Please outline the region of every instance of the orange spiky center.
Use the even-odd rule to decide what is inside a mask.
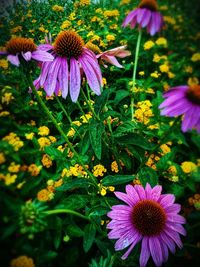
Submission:
[[[191,86],[190,86],[186,94],[188,99],[195,104],[200,105],[200,85],[193,85]]]
[[[54,45],[54,50],[58,56],[65,57],[69,58],[72,57],[77,58],[82,54],[83,50],[84,42],[82,38],[75,32],[68,30],[70,31],[64,31],[59,34],[56,39]]]
[[[32,40],[32,39],[25,38],[21,37],[17,37],[9,40],[6,45],[6,51],[10,54],[15,55],[22,52],[25,53],[31,51],[29,52],[34,52],[37,48],[37,47]]]
[[[132,216],[132,222],[137,230],[143,235],[146,236],[152,236],[160,234],[163,230],[165,225],[166,219],[166,214],[164,210],[159,203],[156,202],[152,200],[141,200],[133,207]]]
[[[148,9],[152,11],[156,11],[158,10],[158,6],[156,0],[142,0],[140,4],[139,3],[139,8],[144,8]]]

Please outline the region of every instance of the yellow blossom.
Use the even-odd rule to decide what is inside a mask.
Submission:
[[[159,68],[162,73],[167,73],[169,71],[169,67],[166,63],[161,65],[160,64]]]
[[[23,255],[24,256],[20,256],[12,260],[10,266],[13,267],[35,267],[35,265],[32,258],[28,257]]]
[[[80,4],[81,6],[85,6],[90,4],[90,0],[80,0]]]
[[[56,137],[52,136],[47,137],[50,139],[51,143],[55,143],[57,141]]]
[[[108,187],[104,186],[100,183],[98,185],[99,189],[98,193],[99,193],[103,196],[105,196],[107,194],[107,190],[111,191],[112,193],[115,189],[115,187],[111,186]]]
[[[200,53],[196,53],[192,55],[191,60],[191,61],[196,62],[196,61],[200,61]]]
[[[20,31],[22,31],[22,26],[17,26],[11,29],[11,33],[16,33]]]
[[[53,163],[50,156],[46,154],[44,154],[41,161],[44,167],[49,168],[53,165]]]
[[[67,20],[66,20],[62,23],[61,28],[63,30],[70,27],[71,25],[71,21]]]
[[[149,50],[156,44],[152,41],[150,40],[144,43],[144,50]]]
[[[8,105],[14,98],[12,94],[13,93],[7,93],[9,92],[6,93],[3,95],[1,100],[2,104],[5,103]]]
[[[11,174],[9,173],[4,176],[4,180],[5,184],[9,186],[11,184],[15,183],[16,179],[17,179],[17,175],[15,174]]]
[[[163,59],[164,60],[168,59],[167,58],[167,56],[163,55],[161,56],[156,53],[155,53],[153,58],[153,62],[159,63],[158,62]]]
[[[75,129],[74,128],[70,128],[70,129],[67,134],[68,137],[74,137],[75,133]]]
[[[176,23],[176,21],[173,17],[169,16],[164,16],[164,21],[172,25],[175,25]]]
[[[7,69],[8,67],[8,61],[5,59],[0,59],[0,68]]]
[[[9,172],[14,173],[18,173],[20,169],[20,164],[17,164],[16,166],[15,162],[13,162],[9,165],[8,170]]]
[[[92,117],[91,113],[90,112],[88,113],[83,115],[79,118],[82,120],[82,123],[88,123],[88,122]]]
[[[3,164],[6,160],[4,153],[1,152],[0,155],[0,164]]]
[[[39,145],[42,150],[45,146],[49,146],[51,143],[51,141],[46,137],[40,137],[38,140]]]
[[[92,172],[95,177],[102,176],[107,172],[107,169],[101,164],[99,164],[95,166],[94,167],[92,171]]]
[[[106,39],[108,42],[113,41],[115,40],[115,36],[112,34],[108,34],[107,36],[106,34]]]
[[[162,151],[162,153],[160,154],[164,155],[170,152],[171,150],[171,148],[166,144],[162,144],[160,147],[160,148]]]
[[[49,135],[50,131],[48,127],[46,126],[42,126],[38,128],[38,135],[45,136]]]
[[[167,46],[167,42],[166,38],[162,37],[161,37],[157,39],[155,43],[160,46],[168,47]]]
[[[118,173],[119,171],[118,165],[116,161],[113,161],[111,164],[111,169],[113,172]]]
[[[28,171],[31,175],[32,176],[38,176],[42,168],[42,166],[37,166],[36,164],[32,164],[28,167]]]
[[[58,12],[63,12],[64,11],[64,7],[58,5],[54,5],[52,8],[53,11]]]
[[[25,134],[25,138],[28,140],[32,140],[35,134],[32,132],[31,133],[27,133]]]
[[[145,74],[145,72],[144,71],[140,71],[139,74],[140,76],[144,76]]]
[[[157,78],[162,74],[158,73],[158,71],[155,71],[149,75],[154,78]]]
[[[116,9],[114,10],[108,10],[104,11],[103,15],[107,18],[116,17],[118,17],[120,15],[118,10]]]
[[[69,18],[68,16],[69,20],[73,21],[74,20],[76,19],[75,14],[73,11],[69,16]]]
[[[175,175],[177,174],[177,170],[175,166],[173,165],[172,165],[167,169],[169,170],[167,170],[170,174]]]
[[[195,163],[188,161],[186,161],[182,163],[181,166],[182,169],[184,173],[188,173],[187,174],[192,172],[196,170],[196,166],[197,167]]]
[[[187,82],[189,86],[196,85],[200,84],[199,83],[199,79],[196,77],[190,77]]]
[[[40,190],[37,194],[37,199],[40,201],[45,202],[50,200],[50,198],[51,192],[47,189],[44,189]]]
[[[23,141],[20,140],[20,139],[15,133],[11,132],[12,133],[8,133],[10,134],[6,136],[1,140],[6,141],[11,145],[12,145],[14,150],[17,151],[24,145]]]

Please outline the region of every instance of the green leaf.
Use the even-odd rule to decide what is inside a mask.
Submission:
[[[55,227],[56,231],[55,229],[54,239],[53,241],[55,249],[57,250],[59,247],[61,243],[62,239],[62,221],[61,219],[57,217],[56,219],[55,217],[54,223]]]
[[[85,179],[78,178],[76,179],[70,180],[65,183],[65,184],[60,187],[56,188],[57,191],[64,191],[71,190],[77,188],[86,188],[90,185],[92,185],[89,180]]]
[[[84,229],[83,247],[84,251],[87,253],[90,249],[95,239],[96,231],[96,229],[94,225],[92,224],[88,224]]]
[[[96,114],[99,114],[101,110],[102,110],[106,103],[109,95],[109,90],[104,90],[101,95],[96,98],[94,106],[94,110]]]
[[[129,94],[128,90],[117,90],[117,92],[114,100],[114,104],[117,105],[118,105],[120,101],[121,101],[125,98],[129,96],[130,92]]]
[[[156,165],[157,169],[159,170],[163,170],[163,171],[168,169],[169,167],[169,161],[172,160],[173,154],[174,153],[170,152],[161,157],[157,164]]]
[[[117,127],[117,129],[113,132],[113,136],[116,137],[120,137],[129,132],[132,132],[135,128],[136,124],[135,126],[135,123],[131,122],[126,122],[124,123],[123,123]]]
[[[101,159],[102,147],[102,134],[104,130],[104,126],[102,122],[100,121],[101,122],[91,119],[89,125],[89,132],[90,140],[92,147],[93,150],[96,156],[99,160]]]
[[[135,133],[129,133],[125,135],[120,137],[115,137],[116,142],[120,144],[129,145],[134,145],[142,148],[146,150],[151,150],[152,148],[152,144],[147,141],[142,135]]]
[[[152,186],[154,186],[158,184],[158,177],[156,171],[149,167],[145,167],[141,169],[138,174],[139,178],[139,179],[141,182],[143,186],[145,186],[147,182],[148,183]]]
[[[84,232],[83,231],[80,227],[75,224],[70,224],[67,228],[67,234],[68,232],[70,236],[80,237],[84,235]]]
[[[172,184],[170,190],[170,192],[176,196],[176,198],[179,198],[184,195],[184,190],[185,192],[184,186],[177,184]]]
[[[82,208],[88,203],[90,199],[88,195],[72,194],[74,195],[71,195],[65,199],[62,200],[55,208],[55,209],[64,208],[69,209],[73,209],[73,210]]]
[[[45,153],[46,153],[53,159],[58,159],[63,158],[63,156],[62,152],[55,148],[51,146],[46,146],[44,149]]]
[[[88,131],[87,131],[84,136],[83,139],[84,140],[81,140],[79,144],[80,144],[81,155],[87,154],[86,153],[88,150],[90,146],[90,140]]]
[[[135,177],[132,175],[109,175],[105,177],[102,180],[102,184],[105,186],[111,186],[127,183],[134,180]]]

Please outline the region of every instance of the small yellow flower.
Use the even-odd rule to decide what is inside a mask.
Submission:
[[[111,169],[113,172],[118,173],[119,171],[118,165],[116,161],[113,161],[111,164]]]
[[[158,71],[155,71],[149,75],[154,78],[160,78],[158,77],[162,74],[158,73]]]
[[[70,129],[67,134],[68,137],[74,137],[75,133],[76,132],[74,128],[70,128]]]
[[[160,64],[159,68],[162,73],[166,73],[169,72],[169,67],[166,63],[161,65]]]
[[[182,167],[183,172],[188,174],[196,170],[197,167],[195,163],[188,161],[183,162],[181,165],[181,169]]]
[[[13,162],[9,165],[8,170],[9,172],[14,173],[18,173],[20,170],[20,164],[16,165],[15,162]]]
[[[28,167],[28,171],[31,175],[32,176],[38,176],[42,168],[42,166],[37,166],[36,164],[32,164]]]
[[[150,40],[144,43],[144,50],[149,50],[156,44],[152,41]]]
[[[167,42],[166,38],[162,37],[161,37],[157,39],[155,43],[160,46],[168,47],[167,46]]]
[[[106,39],[109,43],[110,42],[115,40],[115,36],[113,34],[110,34],[106,35]]]
[[[3,103],[6,103],[8,105],[14,98],[12,94],[13,93],[5,93],[2,97],[1,101],[3,105]]]
[[[44,154],[41,161],[44,167],[49,168],[53,165],[53,163],[50,156],[46,154]]]
[[[46,126],[42,126],[38,128],[38,135],[45,136],[49,135],[50,131],[48,127]]]
[[[200,61],[200,53],[196,53],[192,55],[191,60],[191,61],[195,62]]]
[[[40,137],[38,140],[39,145],[42,150],[45,146],[49,146],[51,143],[51,141],[46,137]]]
[[[140,71],[139,74],[140,76],[144,76],[145,74],[145,72],[144,71]]]
[[[54,5],[52,8],[53,11],[58,12],[64,12],[64,7],[58,5]]]
[[[196,77],[190,77],[187,82],[189,86],[196,85],[200,84],[199,83],[199,79]]]
[[[7,69],[8,69],[8,61],[5,59],[0,59],[0,68]]]
[[[32,140],[35,134],[33,132],[25,134],[25,138],[28,140]]]
[[[0,164],[3,164],[6,160],[4,153],[1,152],[0,155]]]
[[[95,177],[102,176],[107,172],[107,169],[101,164],[99,164],[95,166],[94,167],[92,171],[92,172]]]
[[[45,189],[40,190],[37,194],[37,199],[40,201],[45,202],[50,200],[50,194],[49,190]]]
[[[20,256],[12,260],[10,266],[13,267],[35,267],[35,265],[32,258],[30,258],[26,256]]]

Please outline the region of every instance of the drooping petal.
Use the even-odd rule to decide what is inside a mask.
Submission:
[[[18,66],[17,67],[21,64],[20,63],[18,55],[8,55],[7,57],[8,61],[14,65]]]
[[[54,92],[56,88],[57,81],[59,68],[60,68],[61,62],[60,57],[59,57],[55,58],[55,59],[50,66],[47,79],[46,82],[47,83],[45,87],[45,90],[47,94],[47,96],[52,96],[52,95]]]
[[[53,46],[49,44],[40,44],[42,45],[38,45],[37,49],[38,47],[38,50],[46,51],[49,51],[53,49]]]
[[[145,15],[144,15],[140,24],[142,28],[146,27],[148,24],[151,18],[151,11],[147,9],[146,10]]]
[[[104,60],[109,63],[115,66],[120,68],[124,68],[118,61],[114,56],[110,56],[103,54],[105,55],[102,55],[101,59]]]
[[[140,267],[145,267],[148,261],[150,256],[149,241],[149,237],[143,237],[141,250],[140,257]]]
[[[134,237],[134,240],[133,238],[132,243],[128,250],[127,249],[126,253],[120,258],[124,260],[128,257],[132,250],[135,246],[142,238],[142,237],[139,233],[137,236],[137,233]]]
[[[32,53],[30,51],[25,53],[22,52],[22,54],[23,58],[27,61],[30,61],[32,56]]]
[[[122,27],[126,27],[131,21],[132,20],[134,19],[137,14],[138,10],[139,9],[136,9],[132,11],[127,15],[122,24]]]
[[[149,237],[149,244],[150,252],[152,256],[153,260],[157,267],[161,266],[162,262],[162,251],[159,240],[157,237]]]
[[[116,196],[118,198],[126,203],[130,206],[132,207],[134,205],[134,201],[131,199],[132,198],[127,195],[127,194],[119,192],[114,192],[114,193]]]
[[[65,98],[67,97],[68,93],[68,86],[69,76],[68,67],[68,63],[66,58],[62,58],[61,62],[61,66],[59,74],[59,80],[61,88],[62,97]]]
[[[41,62],[49,61],[53,61],[54,59],[53,55],[52,55],[49,53],[45,51],[37,49],[36,51],[32,52],[32,58],[38,61],[43,61]]]
[[[76,102],[78,98],[80,92],[81,82],[80,68],[78,63],[76,59],[72,57],[70,60],[70,96],[72,100],[72,102]]]

